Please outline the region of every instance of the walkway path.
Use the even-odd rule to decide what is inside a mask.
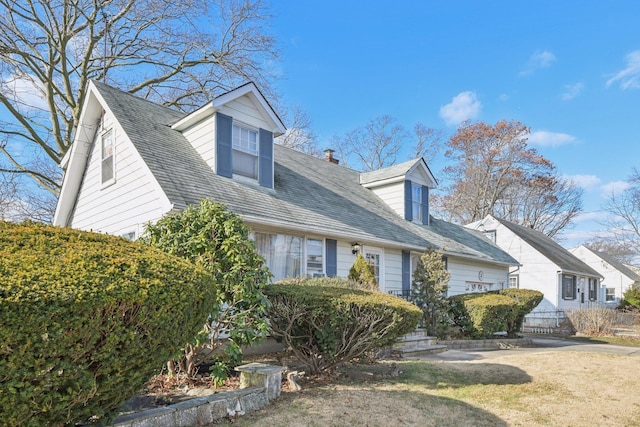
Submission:
[[[501,350],[448,350],[441,353],[419,357],[422,359],[448,361],[465,361],[489,359],[512,354],[528,354],[538,352],[561,351],[576,351],[606,353],[611,354],[627,355],[640,358],[640,347],[631,347],[602,343],[603,344],[595,343],[583,342],[551,337],[529,336],[532,339],[533,347],[507,349]]]

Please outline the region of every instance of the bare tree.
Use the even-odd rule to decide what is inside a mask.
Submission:
[[[447,143],[449,148],[444,155],[455,162],[444,170],[449,183],[444,195],[438,201],[442,209],[447,212],[449,219],[463,224],[479,220],[490,214],[533,228],[553,236],[570,224],[572,219],[582,211],[582,191],[571,182],[557,175],[554,164],[527,146],[527,136],[531,130],[519,122],[500,121],[494,125],[464,122]]]
[[[17,213],[17,204],[19,203],[19,199],[17,195],[17,178],[15,175],[4,173],[0,173],[0,220],[13,220]]]
[[[318,157],[321,155],[320,149],[318,148],[316,136],[312,129],[311,120],[306,112],[299,107],[295,107],[284,116],[291,116],[288,121],[288,128],[285,134],[277,138],[275,142],[280,145]]]
[[[628,186],[625,190],[616,192],[612,191],[608,197],[603,208],[609,215],[602,223],[607,229],[607,234],[599,237],[609,246],[621,248],[621,252],[632,252],[637,256],[640,245],[640,172],[635,168],[627,181]]]
[[[43,188],[54,194],[59,193],[60,180],[44,174],[26,165],[24,152],[40,153],[45,161],[58,165],[70,147],[86,95],[87,82],[91,79],[100,80],[169,106],[182,109],[190,109],[203,103],[217,93],[251,79],[270,95],[273,74],[269,64],[278,55],[274,40],[264,29],[268,17],[260,0],[5,0],[0,0],[0,106],[0,151],[11,165],[1,171],[30,176]]]
[[[444,137],[443,131],[429,128],[419,123],[414,126],[414,133],[409,132],[394,118],[388,115],[382,115],[369,120],[365,126],[356,128],[348,132],[343,136],[334,136],[332,140],[332,146],[337,152],[342,164],[363,171],[370,171],[394,165],[400,160],[422,157],[428,162],[434,158]],[[409,153],[402,153],[402,146],[412,144]]]

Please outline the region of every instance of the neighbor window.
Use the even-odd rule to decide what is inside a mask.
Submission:
[[[566,300],[576,300],[576,276],[564,274],[562,276],[562,298]]]
[[[258,131],[238,124],[234,123],[232,133],[233,163],[233,173],[255,179],[258,179]]]
[[[615,292],[615,288],[606,288],[606,302],[615,302],[616,300]]]
[[[588,293],[590,302],[591,301],[595,301],[597,300],[598,280],[594,278],[590,278],[588,279],[589,283],[589,291]]]
[[[307,263],[306,267],[307,269],[306,274],[311,277],[320,277],[324,275],[323,266],[323,241],[315,239],[307,239],[306,250]]]
[[[277,281],[285,278],[298,277],[302,275],[303,245],[304,240],[302,237],[279,234],[255,233],[255,241],[259,254],[265,258],[266,264],[273,276],[273,280]]]
[[[104,184],[108,183],[114,180],[114,144],[113,131],[109,130],[102,134],[101,143],[101,182]]]
[[[509,277],[509,288],[518,288],[519,275],[512,275],[510,276]]]
[[[412,196],[411,200],[412,204],[412,217],[414,221],[421,222],[423,217],[422,214],[422,187],[413,183],[411,184]]]

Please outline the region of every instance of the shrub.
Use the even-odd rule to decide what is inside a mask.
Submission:
[[[621,308],[633,310],[640,310],[640,287],[635,286],[628,289],[623,295],[623,299],[621,302]]]
[[[442,254],[430,248],[421,256],[414,273],[411,288],[410,301],[419,307],[423,312],[423,323],[425,324],[428,334],[440,337],[445,336],[449,326],[448,306],[446,296],[450,274],[446,269],[446,265],[443,259]]]
[[[3,425],[13,426],[22,425],[45,426],[110,420],[121,403],[136,393],[153,374],[180,349],[185,337],[194,336],[205,318],[215,297],[209,274],[177,258],[122,238],[31,223],[15,224],[0,222],[0,376],[0,410]]]
[[[374,269],[365,259],[361,253],[358,253],[353,265],[350,269],[348,277],[349,280],[356,283],[359,288],[369,290],[379,290],[378,284],[375,278],[375,273]]]
[[[449,298],[450,306],[450,314],[453,322],[460,328],[463,335],[467,335],[475,338],[487,338],[492,336],[497,332],[507,331],[507,326],[514,321],[518,311],[518,304],[510,297],[493,293],[472,293],[454,296]]]
[[[280,283],[269,286],[266,291],[271,304],[269,316],[273,337],[282,342],[291,350],[294,356],[314,374],[330,371],[341,363],[362,355],[366,352],[391,344],[396,338],[414,330],[422,314],[420,310],[412,304],[393,296],[382,293],[329,286],[318,286],[308,285],[304,281],[296,283]]]
[[[509,337],[515,337],[521,329],[526,315],[528,314],[543,300],[544,296],[541,292],[535,290],[521,289],[512,289],[505,289],[493,292],[498,294],[510,297],[517,303],[516,312],[514,316],[508,319],[506,327],[507,327],[506,331]]]
[[[212,273],[214,278],[210,285],[220,290],[216,303],[210,307],[210,320],[203,325],[197,341],[186,343],[183,356],[167,364],[171,374],[181,373],[193,379],[198,372],[198,367],[205,363],[213,364],[212,378],[218,383],[223,381],[229,367],[239,363],[241,359],[241,346],[250,345],[263,338],[268,328],[266,320],[266,309],[269,304],[262,290],[269,282],[270,274],[264,264],[264,260],[257,252],[254,242],[249,239],[249,229],[239,216],[228,211],[225,206],[203,199],[199,204],[190,206],[179,214],[165,216],[154,225],[148,225],[142,240],[153,246],[186,259]]]
[[[614,308],[600,307],[590,307],[590,308],[567,311],[567,316],[571,324],[573,331],[579,333],[587,335],[602,336],[613,335],[617,320],[618,313]]]

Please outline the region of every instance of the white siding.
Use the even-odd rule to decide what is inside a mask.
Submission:
[[[502,289],[503,285],[506,287],[508,282],[508,267],[487,263],[448,256],[447,259],[447,268],[451,275],[448,290],[448,296],[452,296],[467,293]]]
[[[120,235],[135,231],[138,238],[145,223],[157,220],[169,210],[169,202],[151,175],[146,166],[124,133],[111,116],[106,114],[104,129],[113,129],[115,140],[115,183],[104,187],[101,182],[101,151],[100,136],[95,142],[90,152],[85,175],[79,191],[77,201],[69,225],[73,228],[98,231],[115,235]]]
[[[405,206],[404,199],[404,181],[380,186],[371,189],[378,197],[390,207],[400,216],[404,218],[404,210]]]
[[[522,266],[514,272],[519,275],[519,288],[538,290],[544,294],[544,300],[536,309],[541,310],[555,309],[558,305],[559,296],[558,275],[559,267],[520,238],[504,226],[498,225],[496,232],[496,242],[499,246],[522,264]]]
[[[379,289],[386,293],[392,290],[396,290],[398,291],[402,290],[402,251],[394,249],[384,249],[384,288]]]
[[[248,96],[245,95],[227,103],[223,106],[220,107],[220,112],[233,117],[234,122],[236,120],[251,126],[272,131],[267,121],[263,117],[260,111],[255,106]]]
[[[605,302],[606,295],[605,288],[614,288],[616,300],[611,304],[618,304],[624,293],[627,290],[634,284],[634,280],[625,275],[584,246],[580,246],[571,250],[573,254],[601,274],[604,278],[601,283],[602,291],[598,296],[601,302]]]
[[[356,259],[356,255],[352,254],[351,244],[350,242],[338,240],[337,243],[337,277],[343,278],[347,278],[349,274],[349,271]]]
[[[195,124],[182,132],[185,137],[212,169],[215,171],[215,115],[212,115]]]

